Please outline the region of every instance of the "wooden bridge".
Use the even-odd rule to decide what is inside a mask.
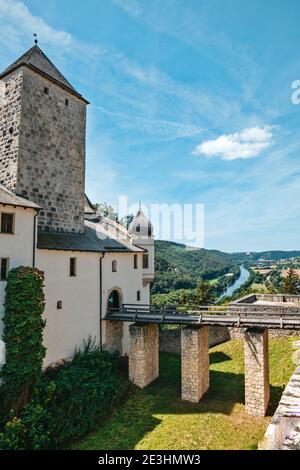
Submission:
[[[209,328],[218,327],[230,327],[243,329],[244,339],[245,387],[245,404],[246,410],[250,415],[262,416],[266,414],[270,395],[269,374],[268,331],[272,329],[300,330],[300,296],[253,294],[224,306],[218,306],[214,305],[190,307],[170,306],[163,308],[142,304],[124,304],[118,308],[111,308],[106,311],[106,338],[110,337],[112,343],[106,347],[110,350],[117,349],[121,351],[124,322],[129,322],[130,349],[129,356],[129,377],[131,381],[141,388],[145,387],[159,376],[159,325],[182,325],[181,332],[181,395],[183,400],[198,402],[209,388],[209,347],[208,336]]]
[[[275,310],[273,305],[260,306],[259,311],[256,305],[229,304],[228,306],[211,306],[177,307],[157,307],[144,304],[140,305],[134,304],[124,304],[118,309],[108,308],[105,320],[128,322],[137,322],[143,324],[151,323],[158,324],[208,326],[218,326],[244,328],[249,328],[253,327],[273,329],[300,329],[300,306],[290,307],[287,312],[285,306]]]

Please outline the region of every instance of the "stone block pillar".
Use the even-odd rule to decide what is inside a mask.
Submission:
[[[107,321],[109,320],[105,321],[105,350],[112,353],[117,351],[121,356],[122,354],[122,350],[123,328],[123,322],[119,321]]]
[[[209,388],[209,329],[206,325],[201,327],[187,327],[181,330],[181,358],[182,380],[182,399],[191,402],[198,402]]]
[[[245,372],[245,402],[246,412],[255,416],[265,416],[267,409],[270,395],[269,374],[268,332],[268,329],[260,329],[250,328],[245,331],[244,338],[244,350]]]
[[[140,388],[144,388],[157,378],[159,375],[159,329],[157,324],[145,324],[145,325],[136,323],[129,327],[130,339],[129,366],[129,378],[134,384]]]

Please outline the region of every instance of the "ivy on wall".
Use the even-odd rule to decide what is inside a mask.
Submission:
[[[4,308],[5,310],[3,321],[4,325],[3,341],[6,345],[6,363],[0,371],[0,377],[3,381],[5,400],[15,414],[29,401],[34,385],[40,380],[45,349],[43,345],[43,330],[45,326],[45,322],[42,318],[45,305],[45,301],[43,289],[44,273],[34,268],[21,266],[13,269],[8,273]]]

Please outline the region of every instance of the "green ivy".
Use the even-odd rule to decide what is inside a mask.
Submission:
[[[45,322],[42,318],[45,305],[45,300],[43,290],[44,274],[34,268],[21,266],[13,269],[8,273],[5,302],[4,306],[5,310],[3,321],[4,325],[3,340],[6,345],[6,363],[0,371],[0,377],[3,381],[5,400],[15,414],[29,401],[33,388],[40,380],[45,349],[43,345],[43,330],[45,326]]]

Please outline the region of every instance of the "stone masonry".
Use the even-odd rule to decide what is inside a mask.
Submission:
[[[207,326],[202,327],[187,327],[182,329],[181,340],[182,394],[182,399],[191,402],[198,402],[209,388],[209,330]]]
[[[123,326],[123,322],[119,321],[105,321],[105,349],[109,352],[113,353],[114,352],[118,352],[121,356],[122,352]]]
[[[255,328],[245,330],[244,341],[245,380],[245,402],[246,412],[252,415],[259,416],[265,416],[268,406],[270,393],[269,378],[269,364],[268,341],[268,329],[253,329]]]
[[[139,324],[134,324],[129,327],[130,335],[129,371],[129,379],[140,388],[144,388],[157,378],[159,375],[159,338],[158,325],[154,324],[147,324],[143,325]]]
[[[86,105],[84,101],[40,74],[23,66],[6,76],[0,82],[0,183],[20,195],[40,205],[42,209],[38,217],[38,226],[41,231],[82,233],[84,228],[84,194]]]

